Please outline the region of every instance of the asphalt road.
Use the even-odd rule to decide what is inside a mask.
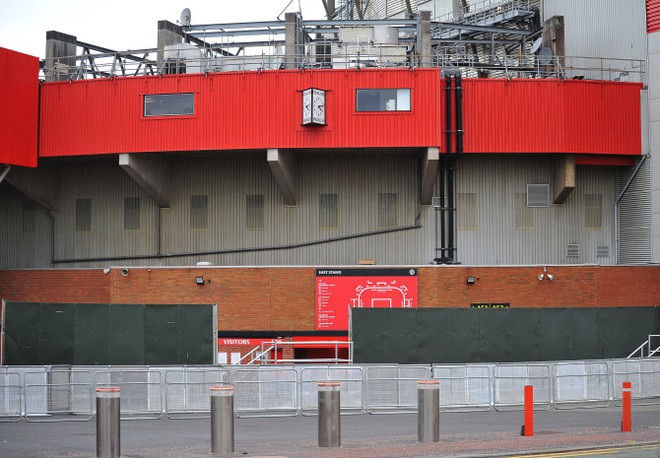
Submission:
[[[332,457],[466,457],[521,456],[540,453],[539,457],[597,456],[660,457],[660,406],[633,407],[633,431],[625,433],[620,432],[621,408],[536,411],[535,416],[535,433],[532,438],[519,435],[524,416],[521,411],[501,412],[440,413],[440,439],[439,443],[423,444],[417,442],[417,414],[345,415],[341,417],[341,448],[319,448],[317,436],[318,417],[240,418],[235,420],[235,456],[275,456],[295,458]],[[0,423],[0,457],[93,457],[96,453],[96,424],[94,420],[86,422],[29,422],[22,420],[17,423]],[[172,420],[163,418],[159,420],[133,420],[121,422],[121,449],[123,457],[198,457],[210,455],[210,419]],[[574,454],[554,454],[568,451]]]

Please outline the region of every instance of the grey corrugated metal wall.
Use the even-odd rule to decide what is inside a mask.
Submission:
[[[577,167],[576,186],[564,204],[523,210],[532,213],[532,223],[516,229],[517,194],[526,194],[526,184],[549,183],[552,197],[552,158],[548,156],[483,156],[463,155],[457,163],[457,193],[476,193],[478,213],[476,228],[458,229],[458,261],[464,264],[578,264],[587,263],[614,264],[614,236],[613,225],[617,170],[613,167]],[[585,195],[602,195],[602,228],[585,227]],[[597,256],[597,245],[608,245],[609,256]],[[578,244],[578,256],[567,256],[567,247]],[[457,214],[465,210],[458,207]]]
[[[351,265],[362,259],[373,259],[380,265],[427,265],[435,258],[437,212],[431,206],[419,206],[419,151],[393,153],[298,153],[296,176],[298,205],[287,207],[270,171],[264,153],[199,157],[180,156],[172,159],[173,179],[171,208],[159,210],[151,198],[118,167],[115,157],[104,160],[83,160],[62,164],[59,211],[55,215],[55,258],[57,267],[104,267],[110,265],[192,265],[203,260],[219,265]],[[541,155],[462,155],[456,162],[457,224],[457,261],[473,265],[614,263],[614,204],[617,188],[617,169],[613,167],[577,167],[577,186],[565,204],[523,211],[529,218],[523,228],[516,228],[516,207],[528,183],[552,183],[552,157]],[[36,241],[7,228],[19,223],[4,225],[0,247],[4,267],[50,267],[50,223],[42,209],[43,218],[39,217]],[[397,193],[396,231],[383,233],[378,222],[378,193]],[[336,228],[319,228],[319,198],[320,194],[338,194],[338,224]],[[246,195],[264,194],[264,229],[246,229]],[[208,229],[190,229],[190,200],[192,195],[208,195]],[[140,197],[140,230],[123,230],[123,198]],[[585,227],[587,195],[602,195],[602,228]],[[76,231],[75,200],[84,198],[92,201],[92,230]],[[14,204],[1,206],[5,221],[20,221],[23,208]],[[19,195],[4,183],[0,187],[3,202],[19,201]],[[566,257],[568,244],[578,245],[578,256]],[[158,256],[158,217],[161,213],[160,254],[181,256]],[[34,258],[24,259],[31,252],[40,254]],[[468,192],[474,194],[473,199],[463,199]]]

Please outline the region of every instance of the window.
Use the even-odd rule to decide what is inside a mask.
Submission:
[[[23,233],[29,233],[34,232],[36,227],[36,206],[34,201],[23,201]]]
[[[260,194],[255,195],[246,195],[246,227],[249,229],[264,229],[264,195]]]
[[[140,201],[139,197],[128,197],[124,199],[124,230],[140,230]]]
[[[516,193],[516,203],[515,224],[517,230],[529,230],[535,228],[535,212],[534,208],[529,208],[527,204],[528,197],[526,193]]]
[[[476,230],[478,227],[478,218],[476,193],[458,193],[457,211],[458,227],[459,230]]]
[[[398,195],[395,193],[378,193],[378,226],[381,228],[393,228],[397,226],[397,205]]]
[[[319,228],[338,228],[338,194],[319,194]]]
[[[356,92],[357,99],[356,110],[359,112],[401,111],[410,111],[410,89],[358,89]]]
[[[584,215],[585,227],[586,229],[597,230],[602,229],[602,194],[585,194]]]
[[[194,93],[179,93],[177,94],[152,94],[144,96],[144,117],[165,116],[171,116],[194,115]]]
[[[208,229],[208,195],[192,195],[190,203],[190,229]]]
[[[92,203],[91,199],[76,199],[76,207],[75,211],[76,219],[76,231],[91,231],[91,219]]]

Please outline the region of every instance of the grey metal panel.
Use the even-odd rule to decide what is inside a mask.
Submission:
[[[565,56],[595,57],[640,60],[646,60],[646,8],[644,0],[594,0],[586,1],[564,0],[542,0],[542,20],[544,21],[556,15],[564,16]],[[611,61],[604,64],[605,68],[621,66],[639,71],[635,62]],[[638,74],[621,75],[621,81],[639,81]],[[577,60],[572,63],[578,67],[581,63]],[[588,77],[588,72],[580,72]],[[592,76],[596,78],[601,78],[597,75]]]
[[[531,208],[526,210],[534,213],[534,225],[521,229],[516,229],[516,194],[524,193],[527,183],[552,183],[552,158],[548,156],[483,156],[464,155],[457,163],[457,193],[477,193],[479,226],[472,230],[458,230],[458,260],[464,264],[500,265],[515,264],[570,264],[587,263],[614,264],[614,258],[597,257],[597,245],[614,246],[614,203],[616,196],[616,169],[612,167],[577,167],[577,186],[563,205],[552,205],[547,208]],[[602,194],[602,229],[585,229],[585,198],[586,194]],[[576,243],[580,245],[580,255],[576,258],[566,256],[566,245]]]
[[[619,234],[619,262],[623,264],[642,264],[651,262],[651,187],[650,161],[646,160],[641,167],[620,201],[619,212],[620,225]],[[634,167],[621,170],[619,182],[619,193],[631,177]]]
[[[23,226],[23,202],[28,198],[6,183],[1,183],[0,188],[0,233],[0,268],[50,267],[52,227],[52,223],[46,210],[35,203],[35,220],[34,231],[25,232]]]

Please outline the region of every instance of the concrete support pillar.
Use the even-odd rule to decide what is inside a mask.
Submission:
[[[74,73],[76,68],[77,38],[74,36],[55,31],[47,31],[46,38],[45,66],[44,71],[46,81],[50,82],[55,81],[65,81]]]
[[[431,147],[432,148],[427,148],[422,158],[422,162],[421,166],[422,170],[421,179],[421,190],[420,201],[422,205],[431,205],[437,175],[439,159],[439,148]]]
[[[553,170],[553,204],[563,204],[574,189],[576,185],[576,162],[575,155],[570,154],[558,156],[554,159]]]
[[[295,188],[295,165],[296,163],[294,153],[287,151],[276,149],[269,149],[267,152],[267,159],[272,173],[279,187],[283,194],[286,205],[293,206],[297,204],[297,200]]]
[[[168,159],[146,154],[119,154],[119,166],[139,184],[154,200],[161,208],[168,208],[170,205],[171,177],[171,165]]]
[[[431,15],[430,11],[420,11],[418,17],[418,23],[417,46],[419,57],[419,66],[423,68],[432,67],[433,60],[432,56],[431,37]]]
[[[165,46],[183,43],[183,34],[181,26],[177,25],[165,20],[162,20],[158,22],[157,51],[157,63],[159,71],[163,68],[164,60],[164,50]]]
[[[550,48],[552,50],[553,56],[559,56],[559,62],[562,68],[565,68],[565,49],[564,26],[564,16],[554,16],[544,22],[542,37],[542,46]]]
[[[285,13],[285,68],[292,69],[298,68],[302,62],[302,58],[304,53],[302,25],[302,17],[297,13]]]

